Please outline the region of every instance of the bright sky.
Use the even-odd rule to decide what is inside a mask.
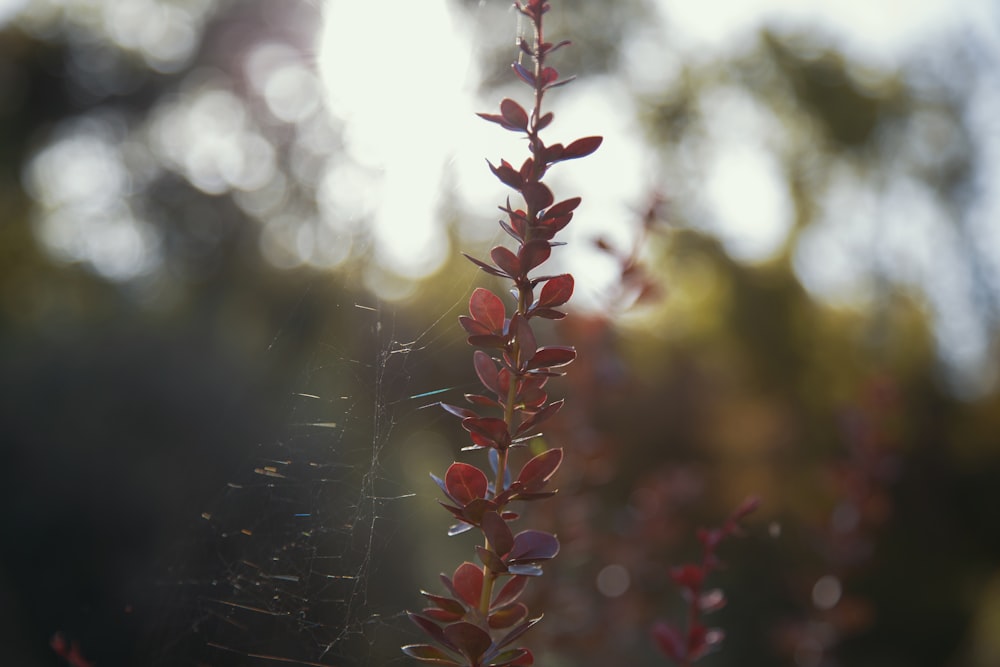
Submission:
[[[472,100],[477,74],[472,65],[456,64],[454,53],[468,53],[473,47],[447,0],[434,0],[361,3],[348,0],[328,0],[320,61],[334,115],[347,124],[349,151],[379,184],[380,204],[375,211],[375,232],[380,255],[394,262],[404,274],[420,275],[434,269],[445,258],[436,218],[436,199],[445,166],[457,185],[457,194],[474,209],[503,193],[486,170],[483,158],[518,157],[524,150],[502,132],[473,118],[472,110],[490,111],[494,101]],[[988,0],[885,0],[875,3],[865,0],[706,0],[699,2],[661,0],[659,7],[670,40],[689,52],[726,48],[742,35],[752,34],[762,22],[790,25],[817,24],[843,38],[844,48],[888,66],[928,37],[962,23],[984,29],[992,12]],[[742,133],[706,167],[704,199],[715,214],[717,230],[736,256],[749,260],[764,259],[774,252],[790,225],[791,208],[777,166],[751,132]],[[566,135],[602,133],[608,139],[598,156],[567,166],[575,183],[601,182],[603,191],[582,210],[579,221],[629,215],[627,207],[643,200],[650,181],[639,138],[620,110],[609,105],[609,84],[582,81],[558,92],[573,120],[568,124],[561,114],[552,130]],[[513,45],[517,18],[511,11],[508,26]],[[397,53],[420,54],[401,63]],[[377,40],[364,28],[378,25]],[[662,72],[636,73],[655,80]],[[596,230],[579,230],[576,235],[596,234]],[[380,20],[388,11],[395,20]],[[745,114],[736,121],[745,126]],[[393,45],[380,50],[378,43]]]
[[[375,210],[374,236],[379,255],[393,262],[403,274],[418,276],[435,269],[452,249],[444,247],[435,202],[443,177],[466,211],[484,211],[483,223],[496,224],[486,216],[507,193],[488,172],[482,158],[520,160],[525,150],[494,126],[475,120],[471,111],[492,111],[498,100],[472,100],[478,73],[469,65],[456,67],[454,55],[474,49],[448,0],[398,0],[376,3],[328,0],[320,63],[334,114],[348,125],[350,152],[371,168],[366,175],[379,181],[380,204]],[[657,82],[670,77],[670,55],[663,52],[664,38],[689,56],[729,50],[764,24],[788,28],[816,26],[845,51],[881,69],[893,69],[906,54],[932,44],[936,36],[962,29],[985,32],[986,43],[1000,43],[1000,22],[995,4],[989,0],[659,0],[663,30],[649,30],[631,41],[638,55],[631,63],[656,62],[659,71],[632,70],[633,82]],[[585,240],[630,228],[634,207],[644,202],[658,174],[623,103],[630,95],[614,90],[621,82],[581,80],[557,92],[561,105],[549,136],[563,141],[598,132],[606,141],[597,155],[561,167],[549,183],[567,196],[586,191],[585,201],[567,234],[570,249],[560,255],[568,269],[579,274],[577,306],[586,307],[614,280],[613,268],[592,251]],[[713,108],[732,111],[717,112],[715,150],[696,177],[695,199],[709,214],[704,218],[734,256],[747,261],[764,261],[778,250],[791,224],[792,208],[777,162],[765,141],[769,134],[765,115],[739,96]],[[809,260],[796,264],[810,289],[833,298],[865,288],[851,282],[861,274],[849,238],[842,252],[821,264],[843,270],[810,274]],[[959,326],[941,346],[965,357],[954,362],[972,368],[987,351],[988,342],[970,339],[971,327]],[[891,259],[921,283],[926,246],[890,247]],[[885,204],[878,214],[858,223],[862,236],[885,220]],[[819,234],[803,253],[828,252],[833,240]],[[508,12],[512,58],[517,15]],[[943,310],[937,315],[953,324],[961,319]],[[397,53],[420,54],[401,63]],[[378,25],[377,40],[363,26]],[[955,301],[950,295],[938,295],[942,305]],[[948,255],[937,246],[938,262]],[[388,12],[394,21],[379,20]],[[381,51],[379,42],[393,45]]]

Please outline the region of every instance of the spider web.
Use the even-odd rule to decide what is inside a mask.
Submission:
[[[425,410],[445,388],[411,393],[425,363],[446,346],[461,342],[450,326],[464,299],[456,302],[414,337],[397,320],[397,307],[379,302],[338,304],[337,315],[351,333],[350,340],[327,339],[313,355],[298,387],[289,399],[287,428],[279,439],[253,445],[242,466],[204,509],[179,560],[169,570],[166,586],[172,598],[149,643],[155,647],[154,664],[241,665],[293,664],[312,665],[381,665],[402,659],[397,646],[407,638],[404,605],[412,601],[419,585],[395,555],[406,550],[399,528],[416,510],[412,482],[399,479],[398,464],[385,452],[396,445],[396,430],[439,418],[436,411]],[[271,347],[281,343],[283,331],[279,330]],[[469,269],[470,287],[476,273]]]

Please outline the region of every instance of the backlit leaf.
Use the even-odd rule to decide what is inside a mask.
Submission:
[[[526,360],[533,358],[537,350],[537,342],[533,331],[528,320],[519,314],[515,314],[512,319],[511,326],[512,330],[516,337],[519,350],[520,358]]]
[[[488,289],[480,287],[475,289],[470,298],[469,305],[469,312],[475,320],[487,326],[490,333],[499,333],[503,331],[505,316],[505,308],[502,300]]]
[[[528,607],[521,603],[518,603],[497,611],[489,615],[488,620],[489,626],[494,629],[507,628],[512,626],[526,618],[528,614]]]
[[[526,203],[531,210],[538,211],[552,204],[554,197],[550,189],[544,183],[536,182],[523,184],[521,191]]]
[[[548,209],[543,217],[545,219],[559,217],[571,212],[577,208],[582,201],[582,197],[575,197],[560,202],[552,206]]]
[[[519,78],[529,85],[534,86],[535,84],[535,77],[532,73],[519,63],[513,63],[512,67]]]
[[[579,139],[566,146],[560,159],[563,160],[575,159],[589,155],[596,151],[603,142],[603,137],[597,136],[592,136]]]
[[[541,620],[543,616],[540,616],[520,623],[506,635],[502,638],[497,640],[496,645],[497,648],[501,648],[513,642]]]
[[[514,277],[520,274],[520,263],[514,253],[510,250],[502,246],[496,246],[491,251],[491,257],[497,266],[508,274],[509,276]]]
[[[477,350],[473,355],[474,365],[477,375],[484,386],[495,393],[500,394],[501,392],[498,381],[498,372],[496,364],[490,356],[481,350]]]
[[[490,441],[490,446],[495,446],[503,449],[509,446],[511,437],[507,429],[506,423],[501,419],[493,417],[478,417],[463,420],[462,424],[465,429],[474,435],[478,435]]]
[[[504,555],[508,553],[513,546],[513,535],[507,523],[495,512],[488,512],[483,515],[481,522],[481,527],[493,550],[500,555]]]
[[[520,190],[523,185],[522,177],[519,172],[514,169],[510,164],[503,160],[500,166],[495,166],[488,161],[488,165],[496,177],[503,183],[516,190]]]
[[[421,595],[434,604],[440,609],[460,614],[464,613],[465,609],[461,603],[451,598],[430,593],[426,591],[421,591]]]
[[[408,656],[420,661],[435,664],[457,666],[461,664],[448,656],[449,655],[435,646],[416,644],[403,646],[401,650]]]
[[[438,608],[426,608],[422,610],[422,614],[434,621],[441,623],[451,623],[462,619],[465,615],[464,608],[462,612],[458,613]]]
[[[654,624],[651,634],[654,640],[661,651],[672,661],[679,663],[685,658],[687,652],[685,639],[679,630],[672,625],[664,621],[659,621]]]
[[[461,462],[454,462],[449,466],[444,480],[450,496],[457,502],[465,505],[478,498],[484,498],[487,492],[488,482],[485,473],[475,466]]]
[[[529,272],[547,260],[551,253],[551,245],[546,241],[532,241],[523,245],[519,251],[519,255],[520,265],[525,273]]]
[[[538,307],[548,308],[565,304],[571,297],[573,293],[575,284],[574,279],[571,274],[561,274],[551,279],[544,284],[541,291],[538,302]]]
[[[505,98],[500,104],[500,115],[504,117],[508,124],[523,130],[528,128],[528,113],[520,104],[509,98]]]
[[[517,478],[527,491],[532,491],[539,489],[549,480],[559,467],[563,458],[563,449],[553,449],[542,453],[528,461],[522,468]]]
[[[566,313],[554,309],[544,308],[540,308],[532,311],[532,316],[545,318],[546,319],[558,320],[566,317]]]
[[[466,561],[459,566],[455,571],[451,580],[456,594],[462,600],[472,607],[476,607],[479,605],[483,584],[483,573],[481,569],[472,563]]]
[[[489,334],[491,335],[472,335],[467,338],[467,342],[471,345],[477,347],[501,349],[505,348],[508,340],[505,336]]]
[[[563,406],[563,399],[552,403],[535,413],[526,418],[517,429],[515,435],[520,436],[529,431],[537,427],[542,423],[553,416]]]
[[[465,316],[463,315],[458,318],[460,324],[465,331],[471,335],[489,335],[493,333],[488,327],[488,326],[478,321],[472,317]]]
[[[487,549],[480,545],[476,545],[476,551],[481,561],[491,571],[498,574],[502,574],[507,572],[507,566],[499,555],[493,551]]]
[[[550,368],[563,366],[573,361],[576,357],[576,352],[574,348],[561,346],[546,346],[539,349],[527,366],[529,370],[533,369]]]
[[[445,638],[441,627],[429,619],[420,615],[410,612],[406,612],[409,618],[415,624],[426,634],[433,640],[438,643],[451,647],[450,642]]]
[[[469,417],[476,417],[479,415],[472,410],[440,402],[439,405],[447,412],[463,419]]]
[[[514,602],[519,597],[526,587],[529,579],[523,576],[515,576],[510,579],[500,590],[492,602],[491,608],[501,608]]]
[[[526,129],[528,125],[528,115],[521,105],[509,98],[505,98],[500,105],[501,114],[507,123],[520,129]]]
[[[493,657],[489,662],[489,667],[529,667],[534,664],[533,655],[530,650],[523,648],[517,648],[505,651]]]
[[[469,255],[466,253],[462,253],[467,259],[477,265],[481,269],[487,273],[504,278],[508,278],[513,277],[489,264]]]
[[[514,538],[514,544],[507,558],[508,563],[531,563],[555,558],[559,551],[559,543],[556,537],[550,533],[538,530],[526,530],[517,534]]]
[[[492,640],[489,634],[474,624],[466,622],[457,622],[444,628],[444,636],[475,664],[479,664],[479,658],[492,646]]]

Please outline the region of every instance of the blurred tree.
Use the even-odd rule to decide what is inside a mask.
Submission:
[[[546,518],[565,544],[548,601],[546,664],[661,664],[643,628],[674,605],[666,567],[686,559],[696,524],[716,522],[752,490],[762,495],[767,521],[727,547],[726,649],[705,664],[990,665],[995,647],[997,561],[995,484],[1000,473],[996,344],[1000,285],[995,227],[983,212],[991,194],[990,49],[974,37],[950,35],[894,68],[871,63],[817,34],[769,28],[723,52],[683,50],[652,3],[580,1],[554,16],[553,30],[577,43],[559,68],[629,93],[615,108],[637,111],[667,205],[668,228],[652,234],[642,260],[665,294],[615,323],[581,315],[565,324],[579,349],[560,436],[568,448],[560,505]],[[323,628],[261,617],[242,630],[202,603],[211,596],[242,603],[244,591],[209,586],[213,570],[261,583],[239,560],[259,560],[301,542],[255,501],[226,506],[232,526],[254,519],[275,542],[241,552],[214,527],[190,524],[226,486],[292,441],[293,392],[355,396],[354,423],[396,423],[382,408],[423,392],[462,385],[463,344],[434,328],[436,317],[450,318],[474,273],[458,255],[416,289],[374,261],[366,217],[345,217],[332,193],[356,195],[339,127],[320,106],[313,45],[321,8],[311,2],[90,2],[35,0],[0,32],[0,420],[5,455],[0,586],[6,657],[16,665],[54,664],[47,640],[56,629],[68,632],[100,665],[242,661],[207,646],[222,636],[237,650],[315,662],[348,621],[307,594],[295,609],[331,614]],[[372,621],[331,653],[342,664],[377,664],[400,643],[376,615],[413,604],[398,564],[389,560],[351,613]],[[453,434],[438,434],[432,412],[412,410],[392,433],[387,483],[407,486]],[[333,458],[352,467],[328,493],[305,484],[278,488],[284,499],[326,507],[359,504],[356,477],[370,477],[372,434],[351,432]],[[465,2],[483,46],[484,92],[493,94],[512,51],[506,6]],[[406,551],[423,568],[415,504],[378,508],[387,552]],[[391,305],[392,339],[351,309],[377,301],[371,287],[409,296]],[[315,544],[335,551],[371,536],[362,529],[318,531]],[[721,209],[711,186],[733,163],[744,187]],[[446,212],[454,244],[469,237],[458,205]],[[762,220],[778,231],[756,246],[741,231]],[[413,354],[389,354],[400,341],[421,341]],[[779,203],[758,211],[760,190]],[[325,405],[308,419],[330,419]]]

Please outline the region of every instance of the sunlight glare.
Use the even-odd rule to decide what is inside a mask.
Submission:
[[[372,222],[376,256],[380,264],[398,274],[418,279],[438,268],[451,251],[436,217],[443,169],[472,113],[470,97],[462,87],[469,78],[471,45],[465,43],[445,0],[429,0],[417,3],[405,0],[382,3],[365,3],[329,0],[325,9],[319,64],[330,113],[344,125],[346,151],[355,162],[378,176],[382,184],[365,186],[380,192],[380,201],[361,203],[364,208],[375,205]],[[346,218],[365,213],[361,211],[340,211]]]

